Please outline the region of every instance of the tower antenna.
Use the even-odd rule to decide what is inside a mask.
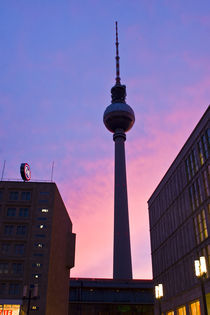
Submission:
[[[120,77],[120,71],[119,58],[120,60],[119,53],[119,49],[118,34],[118,23],[117,21],[115,22],[116,26],[116,44],[115,42],[116,46],[116,58],[115,56],[116,62],[116,84],[119,85],[121,84]]]

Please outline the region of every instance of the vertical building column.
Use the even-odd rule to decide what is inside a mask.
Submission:
[[[131,258],[130,237],[129,226],[128,207],[127,190],[126,169],[125,152],[125,148],[124,143],[126,139],[126,135],[122,129],[116,129],[114,134],[113,139],[115,143],[115,176],[114,209],[114,258],[113,279],[132,279],[132,267]]]

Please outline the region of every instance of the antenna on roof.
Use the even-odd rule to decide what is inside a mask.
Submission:
[[[51,183],[53,181],[53,177],[54,167],[54,160],[52,163],[51,176]]]
[[[119,58],[120,60],[119,53],[119,49],[118,34],[118,23],[117,21],[115,22],[116,26],[116,44],[115,42],[116,46],[116,58],[115,56],[116,62],[116,84],[120,85],[121,84],[120,79],[120,71]]]
[[[3,179],[5,169],[6,161],[5,159],[4,162],[2,171],[1,182]]]

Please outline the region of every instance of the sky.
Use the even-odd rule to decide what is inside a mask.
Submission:
[[[73,232],[77,234],[75,266],[71,271],[71,277],[112,278],[113,232],[114,144],[111,133],[103,126],[103,113],[111,101],[110,89],[115,84],[115,21],[118,20],[121,81],[127,88],[127,103],[134,109],[136,120],[134,126],[127,134],[126,151],[128,195],[133,275],[135,279],[152,279],[152,272],[147,201],[210,103],[210,4],[209,0],[74,0],[12,0],[0,2],[0,73],[0,173],[6,160],[4,179],[20,179],[19,167],[22,162],[28,162],[31,168],[32,180],[50,180],[53,160],[54,164],[53,179],[56,183],[67,208],[73,224]]]

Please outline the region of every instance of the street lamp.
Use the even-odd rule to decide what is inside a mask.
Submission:
[[[159,315],[161,315],[161,299],[163,296],[163,285],[161,284],[157,284],[159,285],[155,286],[155,297],[159,302]]]
[[[195,275],[200,279],[201,285],[201,289],[203,302],[204,308],[204,315],[208,315],[206,299],[205,294],[204,280],[206,276],[207,273],[206,260],[204,256],[201,256],[199,259],[194,261],[195,269]]]

